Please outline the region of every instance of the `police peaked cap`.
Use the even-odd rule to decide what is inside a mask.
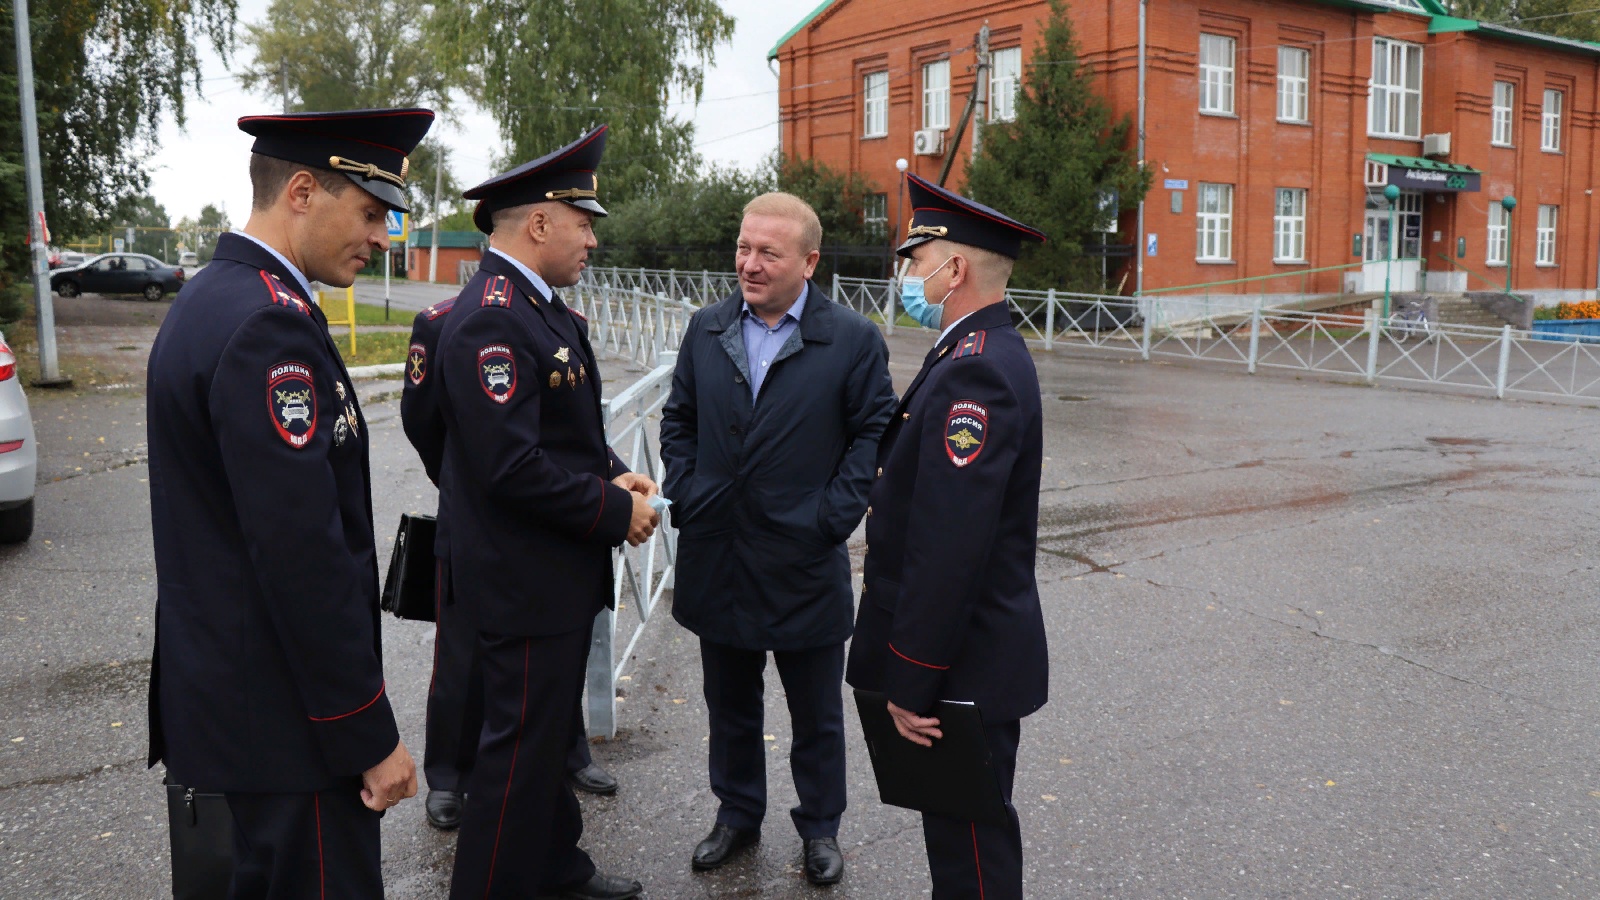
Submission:
[[[913,174],[905,175],[908,182],[913,214],[908,226],[907,238],[896,250],[899,255],[909,257],[912,249],[924,243],[941,239],[989,250],[1013,259],[1018,258],[1023,240],[1044,243],[1045,235],[1037,229],[1014,220],[988,207],[958,195]]]
[[[533,203],[558,200],[600,216],[608,215],[597,199],[598,182],[596,173],[605,149],[608,126],[602,125],[575,141],[553,152],[486,181],[464,192],[464,199],[479,201],[473,215],[474,225],[487,235],[493,231],[492,216],[497,211]]]
[[[338,171],[389,207],[402,212],[409,212],[403,188],[409,167],[408,156],[427,133],[434,119],[434,111],[418,108],[376,109],[250,116],[239,118],[237,127],[256,138],[251,152],[319,169]]]

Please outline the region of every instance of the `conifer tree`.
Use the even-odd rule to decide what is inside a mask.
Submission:
[[[1094,92],[1092,76],[1082,68],[1065,0],[1050,0],[1050,12],[1042,37],[1024,73],[1014,121],[985,126],[980,153],[967,165],[966,190],[973,198],[1046,232],[1045,245],[1025,244],[1011,283],[1014,287],[1104,292],[1101,257],[1084,255],[1085,245],[1117,240],[1100,232],[1110,215],[1102,210],[1103,198],[1115,195],[1119,212],[1135,208],[1150,186],[1151,175],[1139,166],[1132,139],[1134,127],[1130,116],[1115,121],[1105,100]],[[1115,285],[1116,264],[1110,270]]]

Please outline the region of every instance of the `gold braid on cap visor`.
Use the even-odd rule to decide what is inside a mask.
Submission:
[[[338,171],[351,173],[360,175],[370,180],[382,180],[401,188],[405,186],[404,172],[408,166],[408,160],[403,162],[402,173],[398,175],[379,168],[375,164],[357,162],[340,156],[329,156],[329,167]]]
[[[910,229],[907,235],[907,239],[926,236],[937,237],[942,238],[947,236],[949,232],[948,228],[944,226],[915,226]]]

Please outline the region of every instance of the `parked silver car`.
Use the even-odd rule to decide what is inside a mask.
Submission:
[[[0,543],[16,543],[28,540],[33,531],[35,486],[37,463],[37,444],[28,403],[18,375],[15,355],[0,332]]]

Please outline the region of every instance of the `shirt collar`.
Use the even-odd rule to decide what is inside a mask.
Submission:
[[[255,243],[272,255],[277,261],[281,263],[296,281],[303,293],[303,298],[308,301],[313,299],[312,293],[309,283],[304,274],[281,253],[259,238],[235,228],[232,233],[249,240]]]
[[[803,285],[798,299],[791,306],[784,315],[793,319],[797,325],[803,315],[808,289],[807,285]],[[743,301],[741,315],[759,318],[747,301]],[[782,317],[778,324],[782,325]]]
[[[495,253],[510,263],[523,274],[540,294],[540,299],[548,302],[553,291],[546,282],[533,270],[508,254],[491,246],[488,251]]]
[[[945,338],[961,324],[965,319],[970,317],[973,313],[969,312],[945,328],[940,334],[935,343],[935,346],[943,342]]]

